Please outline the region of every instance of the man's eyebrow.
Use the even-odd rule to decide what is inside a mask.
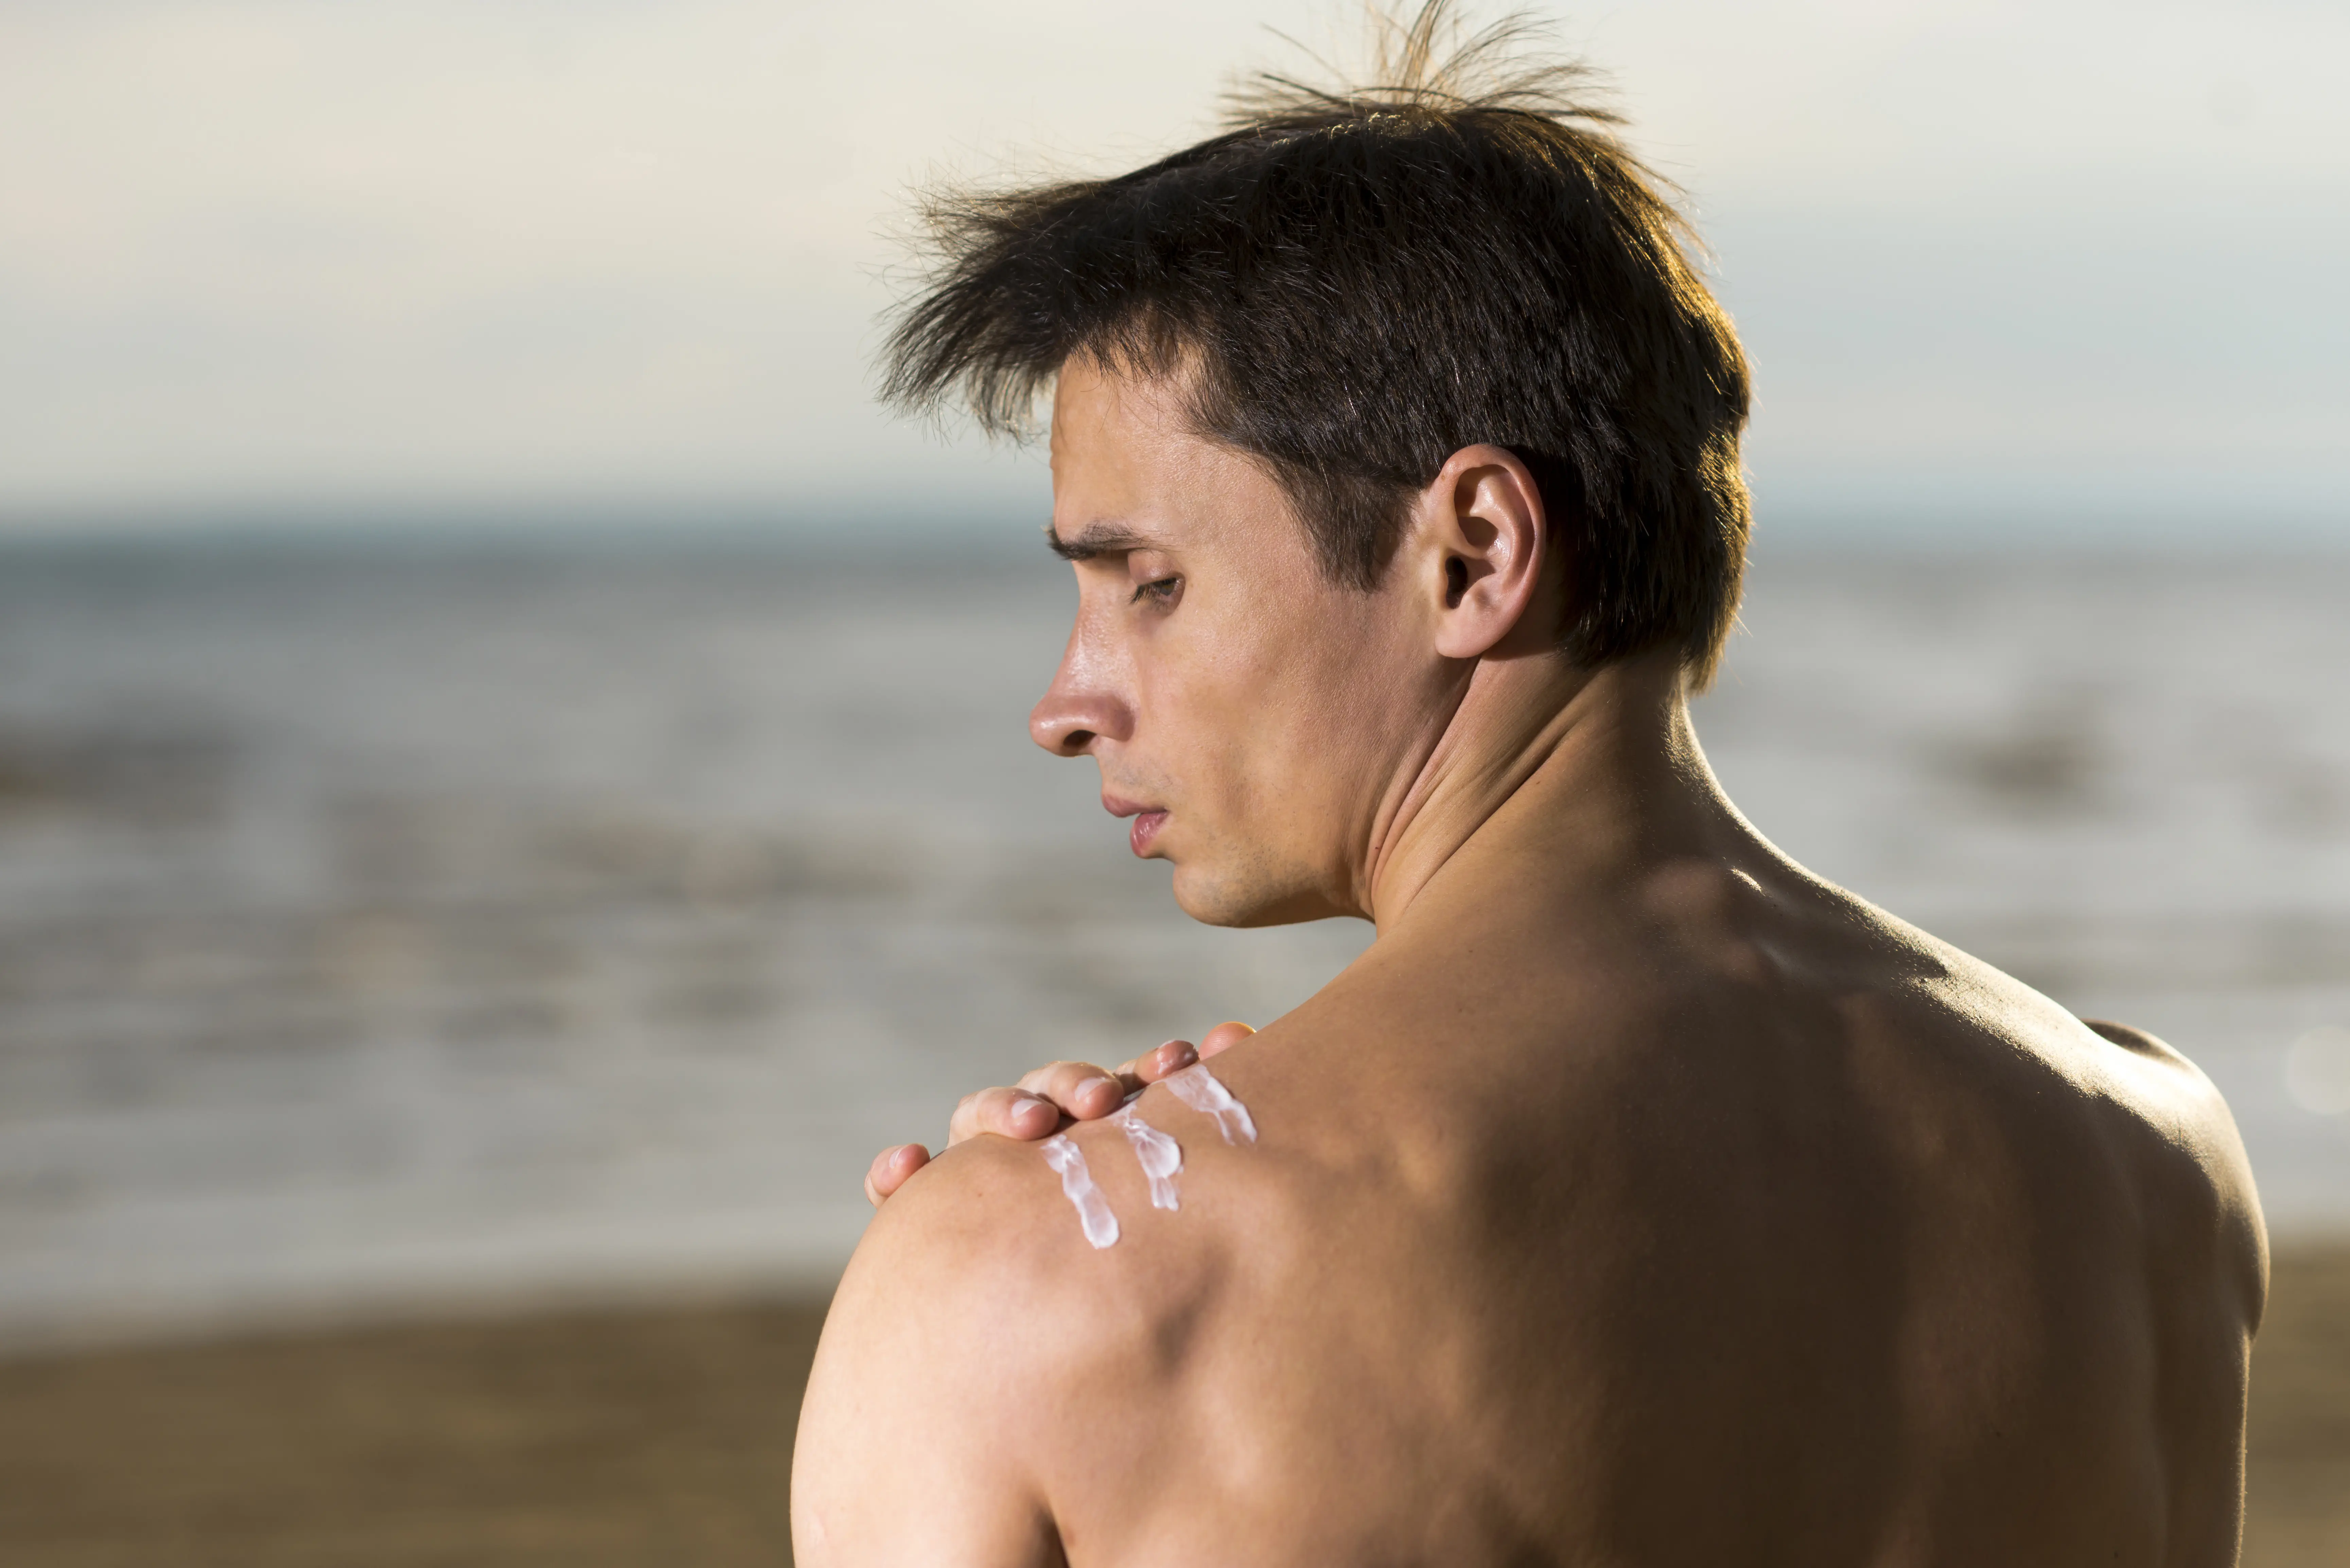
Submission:
[[[1046,543],[1053,553],[1066,560],[1080,562],[1108,555],[1126,553],[1152,546],[1153,542],[1133,530],[1116,524],[1096,523],[1080,529],[1075,536],[1066,539],[1055,533],[1050,523],[1045,527]]]

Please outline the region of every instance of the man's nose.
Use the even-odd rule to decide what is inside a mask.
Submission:
[[[1032,710],[1029,727],[1035,743],[1059,756],[1073,757],[1087,753],[1098,737],[1121,742],[1130,738],[1133,727],[1131,709],[1103,679],[1098,660],[1089,657],[1080,636],[1074,634],[1048,690]]]

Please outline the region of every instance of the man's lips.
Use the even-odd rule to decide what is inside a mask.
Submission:
[[[1143,811],[1136,816],[1129,829],[1129,844],[1132,853],[1139,857],[1145,856],[1167,819],[1168,813],[1163,809]]]
[[[1102,797],[1105,807],[1115,816],[1135,818],[1129,829],[1129,845],[1133,855],[1143,857],[1167,820],[1168,810],[1106,794]]]

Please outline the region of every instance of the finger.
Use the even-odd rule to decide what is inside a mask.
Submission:
[[[1179,1039],[1169,1041],[1122,1067],[1120,1075],[1138,1085],[1159,1082],[1170,1075],[1192,1064],[1200,1059],[1201,1051],[1190,1042]]]
[[[949,1127],[948,1147],[952,1146],[990,1129],[987,1124],[991,1108],[1000,1111],[1002,1107],[999,1103],[1006,1097],[1016,1095],[1016,1091],[998,1087],[973,1092],[962,1096],[951,1116]]]
[[[878,1208],[914,1173],[929,1162],[931,1157],[923,1145],[909,1144],[885,1148],[873,1162],[865,1179],[865,1190],[869,1202]]]
[[[993,1087],[965,1096],[951,1119],[949,1147],[982,1133],[993,1133],[1020,1140],[1030,1140],[1048,1137],[1060,1126],[1061,1107],[1035,1094],[1009,1087]]]
[[[1201,1038],[1198,1049],[1198,1057],[1202,1060],[1209,1058],[1252,1036],[1255,1032],[1252,1026],[1236,1021],[1228,1021],[1215,1026]]]
[[[1121,1082],[1119,1075],[1087,1062],[1056,1062],[1023,1076],[1019,1088],[1049,1101],[1076,1119],[1090,1121],[1118,1109],[1131,1084]]]
[[[1040,1093],[1044,1086],[1056,1076],[1073,1068],[1090,1074],[1097,1073],[1101,1070],[1086,1064],[1057,1060],[1023,1075],[1014,1083],[1015,1087],[1034,1093]]]

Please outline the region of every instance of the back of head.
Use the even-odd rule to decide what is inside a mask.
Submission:
[[[1062,364],[1082,355],[1122,374],[1185,376],[1194,428],[1263,461],[1293,495],[1330,577],[1366,590],[1378,584],[1411,499],[1460,448],[1482,441],[1512,448],[1536,477],[1573,594],[1561,648],[1584,665],[1677,645],[1696,685],[1709,680],[1735,613],[1749,520],[1737,447],[1748,406],[1747,368],[1729,322],[1682,253],[1689,233],[1660,184],[1612,134],[1616,116],[1584,100],[1590,73],[1575,63],[1526,57],[1527,24],[1511,21],[1463,38],[1442,0],[1430,0],[1409,22],[1384,18],[1374,85],[1330,91],[1269,76],[1232,94],[1224,133],[1121,177],[935,197],[927,213],[937,263],[927,287],[900,312],[889,345],[887,393],[903,407],[961,399],[991,431],[1019,431]]]

